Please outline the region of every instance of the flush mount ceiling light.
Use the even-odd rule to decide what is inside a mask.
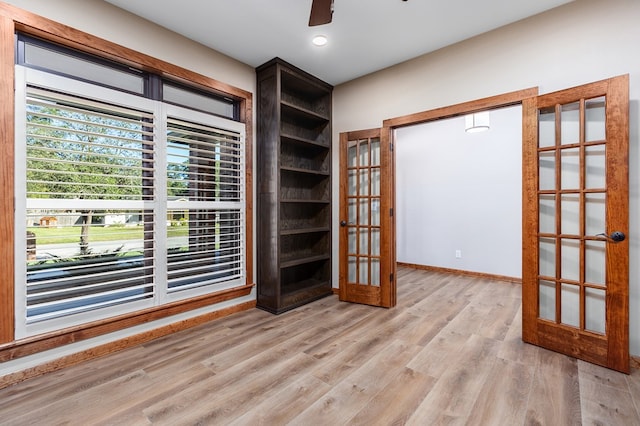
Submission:
[[[465,116],[465,131],[469,133],[480,132],[485,131],[490,129],[490,125],[489,111],[480,112],[471,114]]]
[[[317,35],[312,39],[312,43],[316,46],[323,46],[327,44],[328,40],[326,36],[322,35]]]

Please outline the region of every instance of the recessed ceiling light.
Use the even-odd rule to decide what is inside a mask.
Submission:
[[[323,46],[327,44],[328,40],[326,36],[322,35],[317,35],[312,39],[312,43],[317,46]]]

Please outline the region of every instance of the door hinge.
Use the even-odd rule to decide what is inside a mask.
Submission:
[[[394,280],[394,275],[392,272],[390,275],[390,282],[393,282]]]
[[[392,143],[390,143],[390,151],[392,151],[393,153],[394,148],[394,144]]]
[[[393,217],[393,208],[390,208],[390,217]]]

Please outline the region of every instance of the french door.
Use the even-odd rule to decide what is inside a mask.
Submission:
[[[395,247],[392,186],[393,178],[392,156],[389,132],[383,132],[379,129],[373,129],[340,134],[340,261],[339,272],[340,300],[385,307],[395,306],[396,298]]]
[[[629,372],[628,295],[628,177],[628,75],[523,100],[523,341],[623,372]]]

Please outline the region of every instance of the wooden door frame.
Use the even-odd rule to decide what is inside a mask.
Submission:
[[[381,219],[381,277],[392,276],[390,292],[382,292],[381,306],[392,307],[396,305],[397,297],[396,224],[395,169],[394,130],[398,128],[484,111],[502,108],[522,104],[523,100],[538,95],[538,86],[457,104],[384,120],[380,132],[381,146],[390,145],[391,149],[389,153],[382,156],[381,161],[382,170],[388,170],[389,176],[383,176],[381,184],[381,192],[385,191],[390,196],[381,198],[381,211],[395,210],[392,215],[384,215]],[[344,135],[355,134],[359,132],[370,132],[370,130],[366,131],[341,132],[340,144]],[[343,187],[346,177],[340,175],[341,194]],[[384,259],[384,250],[389,253],[389,259]],[[340,292],[344,291],[341,284],[343,280],[339,278]],[[339,206],[339,214],[342,214],[342,206]],[[343,265],[339,264],[339,271],[342,271]],[[343,262],[341,254],[338,263]]]

